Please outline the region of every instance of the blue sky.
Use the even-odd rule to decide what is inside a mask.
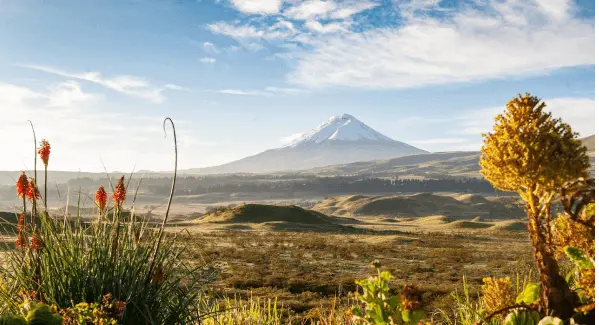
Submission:
[[[39,138],[47,137],[52,145],[51,169],[102,171],[102,160],[109,170],[149,169],[166,171],[172,167],[171,143],[162,132],[162,119],[169,115],[176,123],[180,148],[180,167],[187,168],[217,165],[279,146],[326,121],[329,116],[350,113],[383,134],[430,151],[473,150],[480,148],[481,132],[489,131],[493,117],[512,96],[527,91],[543,98],[554,115],[561,117],[583,135],[594,134],[595,69],[594,64],[594,1],[540,0],[407,1],[187,0],[123,0],[83,1],[1,0],[0,9],[0,143],[5,159],[0,160],[0,170],[31,168],[31,137],[27,120],[33,120]]]

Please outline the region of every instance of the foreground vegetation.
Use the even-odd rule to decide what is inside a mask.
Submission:
[[[175,172],[164,219],[157,226],[137,219],[134,212],[123,214],[123,203],[128,198],[135,201],[124,176],[112,185],[112,205],[108,205],[108,194],[102,185],[96,191],[97,218],[89,222],[67,216],[51,216],[47,211],[49,143],[43,139],[36,151],[44,166],[44,184],[43,197],[37,185],[37,170],[31,177],[23,173],[17,182],[17,194],[24,203],[16,225],[7,223],[5,231],[14,233],[16,240],[6,251],[0,272],[2,283],[0,287],[0,324],[279,324],[290,323],[337,324],[420,324],[425,323],[530,325],[535,324],[593,323],[595,307],[594,274],[594,179],[588,178],[589,161],[585,149],[567,125],[543,111],[544,105],[539,99],[526,94],[509,101],[505,113],[497,117],[494,130],[485,136],[481,160],[482,173],[491,184],[502,191],[517,192],[525,203],[530,242],[509,238],[510,244],[517,243],[512,254],[504,245],[489,245],[490,238],[429,236],[420,238],[414,234],[400,234],[391,238],[315,237],[301,239],[301,235],[292,234],[293,240],[272,233],[260,241],[239,235],[222,238],[216,243],[197,236],[200,250],[191,250],[189,238],[181,240],[176,233],[165,232],[176,180],[177,148],[175,135]],[[281,307],[276,297],[283,289],[299,300],[315,295],[335,303],[311,309],[299,319]],[[526,262],[526,246],[532,247],[535,275],[524,272],[511,277],[493,276],[492,263],[515,270],[506,260]],[[467,273],[462,291],[434,291],[444,279],[455,282],[463,277]],[[483,278],[478,296],[474,298],[468,284],[472,276]],[[220,282],[212,278],[203,256],[225,275]],[[231,289],[268,289],[257,296],[240,296],[241,292],[226,292]],[[366,257],[374,260],[370,278],[355,280],[365,275],[358,265],[366,265]],[[453,265],[465,262],[472,263],[468,270],[457,270]],[[438,297],[450,294],[446,306],[440,305]],[[556,214],[555,201],[560,200],[561,213]],[[227,278],[227,269],[241,269]],[[303,307],[298,304],[292,311],[301,312]],[[223,301],[214,298],[233,295]]]

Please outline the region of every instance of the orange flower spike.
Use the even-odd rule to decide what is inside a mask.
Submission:
[[[16,246],[19,248],[26,248],[27,246],[27,241],[25,237],[21,231],[18,234],[18,236],[16,242]]]
[[[38,153],[40,157],[40,158],[47,168],[48,164],[50,154],[50,150],[51,148],[49,142],[45,139],[43,139],[40,143],[40,145],[38,149]]]
[[[30,248],[34,251],[43,248],[43,241],[42,241],[40,236],[39,233],[35,232],[31,239],[31,244]]]
[[[40,193],[35,181],[35,179],[31,178],[33,179],[30,179],[26,193],[27,199],[31,201],[40,199]]]
[[[124,176],[121,176],[116,185],[115,190],[113,194],[113,199],[116,205],[119,206],[125,201],[126,197],[126,189],[124,183]]]
[[[126,303],[122,301],[117,301],[115,304],[116,311],[119,316],[123,313],[124,309],[125,309]]]
[[[103,212],[106,207],[107,201],[107,194],[103,186],[101,184],[98,189],[96,193],[96,197],[95,201],[97,205],[100,212],[101,213]]]
[[[16,229],[19,232],[23,231],[25,227],[25,213],[21,213],[19,216],[18,223]]]
[[[18,197],[21,199],[26,195],[27,195],[28,187],[28,182],[27,177],[24,172],[22,172],[19,177],[16,184],[16,189]]]

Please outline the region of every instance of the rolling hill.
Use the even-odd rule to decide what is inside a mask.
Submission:
[[[473,195],[463,195],[456,198],[428,193],[421,193],[412,195],[384,196],[370,196],[356,195],[332,198],[323,201],[314,206],[313,210],[332,215],[351,217],[357,216],[380,217],[403,217],[412,218],[417,217],[440,216],[469,220],[476,217],[487,219],[514,219],[523,216],[522,208],[489,200],[481,196]]]

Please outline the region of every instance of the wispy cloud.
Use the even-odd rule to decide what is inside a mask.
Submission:
[[[282,24],[279,22],[272,26],[260,28],[251,25],[238,23],[234,24],[221,21],[216,23],[210,24],[207,26],[210,31],[216,34],[220,34],[225,35],[237,40],[242,44],[246,44],[248,40],[252,40],[260,39],[271,40],[284,39],[294,35],[297,33],[292,24]]]
[[[231,3],[234,8],[241,12],[249,14],[265,14],[263,15],[271,14],[275,14],[279,12],[282,4],[282,0],[231,0]]]
[[[171,90],[183,91],[190,92],[191,90],[185,87],[174,84],[167,84],[163,86],[165,87],[163,88]]]
[[[250,96],[266,96],[266,97],[278,95],[296,95],[308,92],[306,89],[294,88],[285,88],[268,86],[262,90],[226,89],[216,91],[223,94],[235,95]]]
[[[301,2],[300,5],[292,6],[284,11],[283,15],[291,19],[298,20],[331,19],[345,19],[363,11],[371,9],[380,5],[381,4],[369,1],[352,2],[350,1],[341,2],[333,1],[310,0]]]
[[[38,138],[49,138],[53,149],[51,168],[62,170],[102,171],[101,159],[109,169],[129,170],[136,164],[140,169],[165,170],[172,165],[171,157],[163,153],[171,151],[171,142],[165,140],[162,128],[163,115],[155,115],[150,111],[129,107],[124,109],[113,102],[109,104],[101,92],[88,92],[76,81],[71,80],[37,88],[0,82],[0,129],[3,135],[13,135],[18,134],[26,136],[0,136],[0,146],[5,154],[14,158],[9,160],[0,160],[0,170],[32,169],[29,150],[30,138],[30,127],[26,120],[33,120]],[[190,154],[201,147],[214,147],[217,143],[199,140],[193,125],[188,126],[176,120],[179,139],[180,158],[183,165],[194,166],[197,160]]]
[[[377,7],[381,4],[379,3],[368,1],[362,1],[360,2],[346,2],[338,5],[336,10],[331,13],[330,18],[335,19],[345,19],[350,17],[361,12]]]
[[[40,71],[68,78],[81,80],[97,84],[117,92],[144,99],[157,103],[161,103],[165,100],[165,96],[162,93],[163,88],[153,86],[150,82],[143,78],[127,75],[120,75],[110,78],[105,78],[98,72],[74,73],[65,71],[52,67],[33,65],[20,65],[23,67]]]
[[[222,51],[214,44],[206,41],[202,45],[203,49],[208,53],[213,54],[218,54]]]
[[[548,1],[492,1],[485,5],[468,8],[464,7],[434,15],[428,14],[431,10],[443,10],[436,1],[413,1],[408,3],[413,7],[399,7],[405,15],[404,20],[398,27],[372,28],[365,31],[334,34],[319,42],[313,42],[313,49],[300,51],[291,57],[297,60],[296,68],[288,77],[291,82],[310,87],[345,86],[353,87],[395,89],[508,77],[542,74],[564,67],[594,65],[594,24],[590,21],[582,20],[574,16],[574,2],[566,0]]]
[[[224,89],[218,91],[219,93],[232,95],[251,96],[269,96],[272,95],[266,92],[255,90],[250,90],[230,89]]]
[[[306,89],[294,88],[288,88],[274,87],[270,86],[265,88],[265,91],[272,92],[270,93],[275,93],[291,95],[306,93],[307,91]]]
[[[336,8],[336,4],[332,1],[311,0],[302,2],[297,6],[294,6],[286,10],[283,15],[289,18],[299,20],[304,20],[317,18],[325,16]]]
[[[314,20],[306,21],[305,25],[308,30],[314,31],[320,33],[330,33],[342,31],[347,32],[349,27],[349,23],[345,22],[337,22],[325,24],[321,24],[320,22]]]
[[[216,59],[211,57],[204,57],[199,59],[199,62],[207,64],[212,64],[216,62]]]
[[[575,132],[579,132],[583,136],[587,136],[595,133],[595,100],[591,98],[553,98],[544,100],[546,104],[546,110],[552,113],[553,117],[562,118],[566,123],[570,124]],[[453,134],[477,135],[491,131],[494,121],[494,117],[503,112],[506,108],[499,106],[468,111],[457,118],[453,123],[456,127],[452,131]]]
[[[50,88],[50,94],[43,97],[49,100],[47,104],[50,107],[66,107],[77,104],[96,101],[104,97],[100,94],[95,94],[84,92],[82,90],[80,84],[74,81],[66,81]]]

